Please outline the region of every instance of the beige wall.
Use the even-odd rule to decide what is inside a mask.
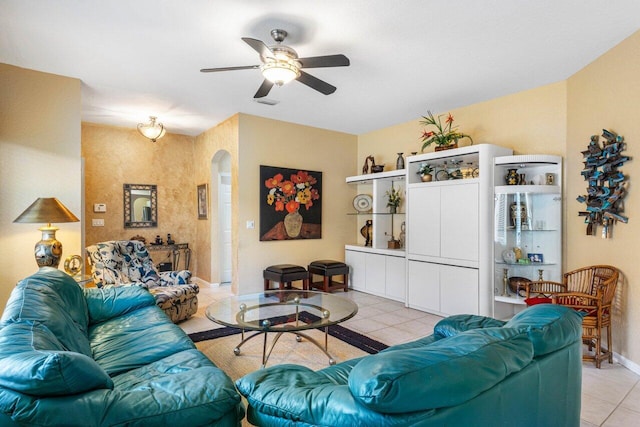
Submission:
[[[239,153],[240,174],[238,178],[239,189],[238,231],[240,245],[238,251],[238,278],[241,293],[257,292],[263,288],[262,270],[269,265],[285,263],[291,263],[305,266],[313,260],[326,259],[344,260],[344,243],[353,238],[355,218],[346,214],[352,210],[351,203],[355,190],[345,184],[345,177],[356,174],[358,170],[354,166],[358,139],[353,135],[266,119],[254,116],[241,115],[239,125],[240,144]],[[259,165],[277,166],[322,172],[322,239],[260,242],[259,237],[259,208],[261,201],[259,195],[260,180]],[[246,220],[255,220],[256,229],[245,229]]]
[[[197,249],[198,277],[213,282],[219,281],[219,272],[215,261],[218,257],[217,236],[218,222],[215,177],[215,163],[221,152],[229,153],[231,159],[232,201],[233,289],[240,293],[257,292],[263,288],[262,271],[268,265],[286,263],[292,263],[306,266],[311,260],[328,258],[344,260],[344,242],[352,238],[353,218],[346,216],[354,191],[345,185],[345,177],[353,174],[357,139],[352,135],[262,118],[244,114],[238,114],[197,137],[194,157],[197,183],[210,183],[211,206],[209,219],[197,221]],[[323,239],[259,242],[259,190],[260,186],[259,165],[277,166],[323,171],[323,223]],[[250,220],[255,222],[255,229],[247,229],[245,223]],[[211,269],[211,259],[215,260]]]
[[[566,81],[549,85],[457,109],[451,111],[454,118],[454,125],[459,125],[459,131],[472,136],[475,144],[488,143],[512,148],[516,154],[525,154],[539,153],[565,155],[565,142],[567,117],[566,100]],[[398,151],[406,156],[413,152],[420,153],[422,145],[420,137],[424,128],[419,122],[419,118],[414,120],[358,136],[358,147],[357,166],[360,171],[366,155],[374,155],[377,163],[385,163],[385,170],[394,170]],[[469,145],[469,139],[462,139],[460,145]],[[433,151],[434,145],[425,148],[425,152]]]
[[[34,244],[40,240],[41,232],[37,229],[45,224],[16,224],[12,221],[39,197],[56,197],[78,217],[82,219],[81,201],[82,169],[80,154],[80,118],[81,104],[79,80],[19,68],[0,63],[0,304],[3,309],[7,299],[17,281],[35,272],[37,267],[33,253]],[[63,258],[71,254],[79,254],[82,246],[82,232],[81,223],[53,224],[61,229],[55,235],[63,244]]]
[[[220,282],[220,272],[218,267],[219,251],[218,245],[214,243],[218,241],[218,217],[217,178],[214,173],[217,169],[214,160],[219,158],[226,153],[230,158],[232,184],[232,212],[238,212],[240,192],[238,185],[238,126],[239,116],[235,115],[220,124],[196,137],[194,151],[195,185],[209,183],[210,207],[208,219],[204,220],[197,220],[195,227],[196,232],[195,259],[198,271],[197,276],[206,281],[216,283]],[[232,260],[232,286],[235,293],[238,288],[237,272],[238,260],[238,215],[234,214],[231,219],[232,223],[232,245],[233,249]]]
[[[195,244],[195,223],[197,216],[196,193],[193,162],[194,138],[187,136],[168,133],[155,143],[141,136],[132,125],[132,129],[82,123],[82,154],[85,164],[85,218],[86,246],[107,240],[128,239],[136,235],[140,235],[147,239],[148,244],[159,234],[165,241],[169,232],[175,242]],[[157,185],[158,197],[158,226],[151,228],[124,228],[123,207],[123,187],[124,183],[133,184],[148,184]],[[106,213],[93,213],[94,203],[105,203],[108,207]],[[155,263],[168,260],[167,253],[151,252]],[[104,219],[105,227],[92,227],[92,219]]]
[[[614,351],[640,365],[640,290],[637,285],[640,280],[640,264],[636,255],[640,233],[640,199],[634,185],[640,178],[640,120],[640,57],[638,53],[640,46],[640,32],[638,32],[568,79],[568,103],[567,162],[569,171],[566,188],[567,210],[567,265],[569,269],[592,264],[611,264],[622,270],[624,280],[618,293],[614,321]],[[625,200],[625,215],[629,217],[629,224],[614,224],[613,238],[604,240],[599,237],[585,236],[585,225],[582,217],[578,217],[578,211],[584,210],[584,206],[575,200],[576,196],[586,193],[587,186],[580,173],[583,167],[581,151],[585,150],[591,135],[602,133],[602,127],[614,131],[625,137],[628,144],[625,153],[633,158],[621,168],[630,181],[629,190]]]

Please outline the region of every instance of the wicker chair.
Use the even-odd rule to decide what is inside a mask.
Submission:
[[[570,307],[583,313],[583,341],[588,347],[589,352],[582,355],[584,360],[591,360],[595,362],[597,368],[600,368],[601,361],[607,359],[611,364],[613,360],[611,323],[612,311],[612,303],[615,293],[619,276],[618,268],[606,265],[595,265],[574,270],[563,275],[563,283],[547,281],[530,282],[526,288],[527,298],[531,303],[550,302]],[[606,327],[606,350],[602,345],[602,334]]]

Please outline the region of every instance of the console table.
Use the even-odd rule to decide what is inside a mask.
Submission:
[[[181,253],[184,253],[184,269],[188,271],[190,264],[191,248],[190,250],[187,243],[175,243],[173,244],[160,244],[162,245],[151,244],[147,245],[148,251],[167,251],[172,253],[172,265],[174,270],[178,270],[178,265],[180,261]]]

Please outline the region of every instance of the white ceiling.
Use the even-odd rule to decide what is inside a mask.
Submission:
[[[564,80],[640,28],[640,0],[629,0],[187,0],[0,0],[0,62],[82,80],[82,121],[133,128],[150,115],[157,115],[170,132],[195,136],[238,112],[356,134],[360,134],[417,118],[428,110],[442,111]],[[279,101],[274,107],[257,103],[252,98],[262,80],[258,69],[205,74],[199,72],[200,68],[259,64],[258,54],[240,39],[247,36],[273,44],[268,31],[278,27],[290,32],[286,42],[303,57],[342,53],[351,59],[350,67],[309,69],[305,70],[339,88],[327,97],[297,82],[273,89],[267,98]]]

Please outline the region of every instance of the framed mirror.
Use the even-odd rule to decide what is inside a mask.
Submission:
[[[124,184],[124,228],[133,228],[157,227],[157,185],[131,184]]]

